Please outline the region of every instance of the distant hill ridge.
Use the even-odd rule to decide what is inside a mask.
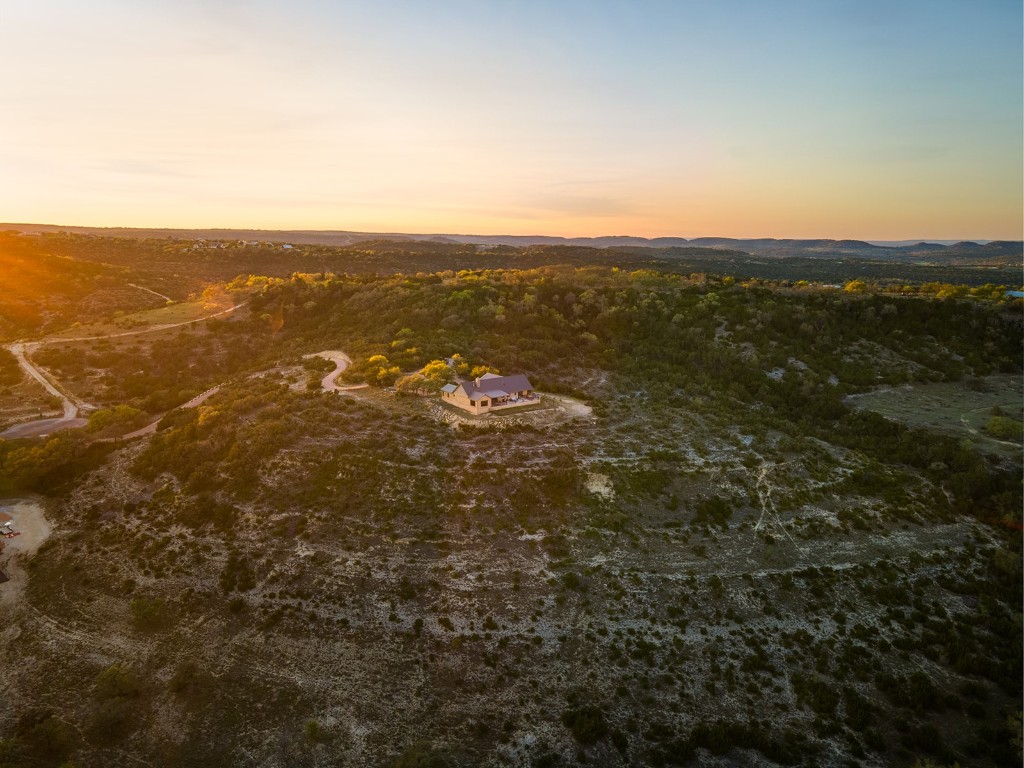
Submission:
[[[952,263],[986,263],[1014,266],[1024,262],[1024,241],[950,242],[903,241],[878,245],[860,240],[700,237],[696,238],[615,236],[569,238],[539,235],[495,235],[380,233],[334,230],[183,229],[165,228],[88,227],[21,223],[0,223],[0,230],[14,230],[26,233],[47,233],[62,232],[110,237],[237,240],[249,240],[316,245],[349,245],[370,240],[404,240],[499,246],[567,245],[599,248],[622,247],[649,247],[718,248],[743,251],[755,256],[781,258],[798,256],[814,258],[839,258],[845,256],[882,260],[928,262],[939,260]]]

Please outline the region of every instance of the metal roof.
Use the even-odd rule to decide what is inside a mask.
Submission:
[[[533,387],[526,376],[522,374],[518,374],[506,376],[500,376],[492,374],[486,374],[477,380],[470,380],[462,382],[459,386],[468,396],[506,396],[510,393],[525,391],[532,391]]]

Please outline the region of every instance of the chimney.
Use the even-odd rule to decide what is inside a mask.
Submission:
[[[480,385],[480,377],[477,377],[475,380],[475,384],[478,388]]]

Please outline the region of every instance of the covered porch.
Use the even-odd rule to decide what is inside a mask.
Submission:
[[[539,393],[531,392],[529,395],[523,395],[511,394],[492,398],[489,406],[491,410],[497,410],[525,406],[539,403],[541,399]]]

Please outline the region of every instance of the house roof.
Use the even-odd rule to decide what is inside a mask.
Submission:
[[[509,393],[499,389],[495,390],[479,391],[478,394],[494,398],[500,397],[504,397],[509,395]]]
[[[476,396],[499,397],[506,396],[510,393],[534,389],[526,376],[522,374],[503,376],[492,374],[485,374],[476,380],[469,380],[457,385],[470,397]]]
[[[441,388],[443,392],[449,393],[453,393],[457,390],[457,386],[454,384],[446,384]]]

